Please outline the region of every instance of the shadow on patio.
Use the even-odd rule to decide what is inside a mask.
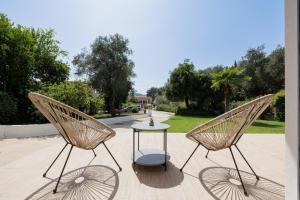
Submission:
[[[36,191],[28,197],[27,196],[26,200],[40,199],[108,199],[113,199],[116,193],[119,186],[119,178],[117,172],[111,168],[106,166],[100,165],[91,165],[74,170],[69,172],[62,176],[61,182],[58,188],[58,192],[54,195],[53,192],[57,179],[53,180]]]
[[[217,200],[241,199],[268,199],[277,200],[284,199],[284,186],[268,179],[261,177],[257,181],[254,175],[240,170],[241,175],[246,188],[249,194],[249,197],[244,196],[243,189],[239,180],[238,174],[236,170],[231,168],[217,167],[210,167],[204,169],[200,172],[199,177],[200,181],[205,189],[213,198]]]
[[[149,186],[155,188],[170,188],[174,187],[178,185],[183,181],[184,177],[183,173],[181,173],[177,167],[171,162],[168,162],[168,168],[166,172],[163,167],[158,166],[156,167],[148,167],[136,165],[136,166],[132,165],[132,167],[135,172],[135,174],[138,178],[139,182],[147,186]]]

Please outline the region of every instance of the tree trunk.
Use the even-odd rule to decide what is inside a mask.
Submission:
[[[225,107],[225,111],[226,113],[229,109],[229,97],[228,93],[225,93],[225,102],[224,100]]]
[[[187,108],[189,108],[189,101],[188,97],[185,97],[185,103]]]
[[[113,118],[114,117],[116,116],[115,109],[115,97],[111,97],[110,104],[110,112]]]

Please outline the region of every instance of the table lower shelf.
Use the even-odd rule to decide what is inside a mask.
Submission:
[[[135,151],[135,158],[134,163],[141,165],[148,166],[153,166],[165,164],[165,151],[157,149],[142,149]],[[170,156],[167,152],[166,161],[168,161],[170,160]]]

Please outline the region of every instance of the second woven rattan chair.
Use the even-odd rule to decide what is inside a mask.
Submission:
[[[245,131],[260,115],[269,105],[271,103],[273,95],[272,94],[266,95],[243,105],[221,115],[211,120],[210,121],[195,128],[185,135],[187,138],[197,143],[198,144],[188,159],[180,170],[181,172],[185,166],[200,145],[206,148],[208,151],[205,157],[207,158],[209,151],[216,151],[228,148],[229,149],[245,194],[247,196],[248,194],[242,179],[232,150],[232,146],[235,146],[236,148],[258,180],[259,180],[259,177],[254,171],[238,147],[237,144],[240,139]]]
[[[77,147],[81,149],[89,150],[93,151],[95,157],[96,155],[94,150],[98,145],[103,144],[114,161],[118,166],[121,172],[121,168],[105,144],[105,140],[106,141],[110,139],[116,135],[115,131],[105,124],[98,121],[92,117],[73,108],[64,104],[53,99],[40,94],[31,92],[28,96],[31,101],[46,118],[51,122],[61,135],[64,140],[65,140],[66,144],[43,175],[45,177],[47,173],[67,146],[67,144],[71,146],[67,157],[59,177],[55,188],[52,192],[56,193],[61,178],[71,153],[73,147]]]

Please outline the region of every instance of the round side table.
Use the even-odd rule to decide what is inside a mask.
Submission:
[[[161,165],[165,166],[165,170],[167,170],[167,162],[170,158],[170,156],[167,152],[167,131],[170,127],[170,125],[162,123],[157,123],[153,126],[150,126],[149,123],[136,123],[131,126],[133,130],[133,163],[136,164],[146,166],[152,166]],[[140,149],[139,139],[140,137],[140,132],[144,132],[142,131],[162,131],[163,133],[163,150],[159,149]],[[136,148],[136,141],[135,143],[136,136],[136,132],[138,137],[137,142],[137,151]]]

